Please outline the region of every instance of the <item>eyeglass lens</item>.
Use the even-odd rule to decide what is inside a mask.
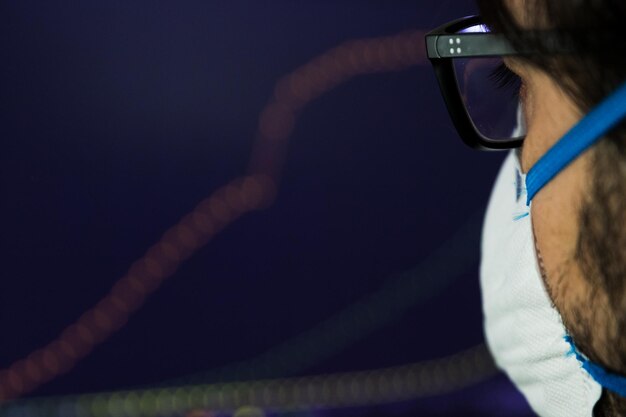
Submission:
[[[477,130],[486,138],[493,141],[508,141],[524,137],[526,132],[519,94],[521,85],[520,79],[505,66],[502,58],[498,57],[490,58],[457,58],[453,59],[458,88],[468,114]]]

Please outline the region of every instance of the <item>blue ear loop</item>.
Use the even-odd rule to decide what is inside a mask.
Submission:
[[[583,369],[585,369],[593,379],[606,389],[626,398],[626,377],[609,372],[601,366],[592,362],[579,352],[573,342],[571,336],[567,335],[564,340],[570,344],[570,349],[566,355],[569,356],[574,355],[581,364]]]
[[[582,153],[600,139],[626,117],[626,83],[625,83],[596,107],[564,136],[529,170],[526,180],[527,192],[527,205],[529,205],[533,197],[553,178]]]
[[[526,178],[527,196],[527,206],[529,206],[532,199],[547,183],[581,154],[604,136],[613,128],[617,126],[626,116],[626,82],[590,112],[562,138],[530,169]],[[567,335],[564,340],[570,344],[570,350],[567,355],[574,355],[591,377],[604,388],[626,398],[626,376],[618,375],[610,372],[601,366],[591,361],[578,351],[571,337]]]

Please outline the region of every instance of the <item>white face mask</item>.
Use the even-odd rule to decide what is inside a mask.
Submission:
[[[481,287],[485,320],[485,331],[488,344],[497,364],[523,393],[534,411],[542,417],[589,417],[593,415],[593,408],[600,397],[602,388],[581,366],[575,356],[567,354],[571,347],[564,339],[566,332],[558,312],[552,305],[543,283],[536,255],[530,210],[527,205],[526,178],[521,172],[518,155],[512,150],[502,167],[493,191],[487,212],[483,233],[481,272]]]
[[[503,369],[522,392],[535,412],[544,417],[588,417],[593,415],[593,408],[600,397],[603,388],[626,398],[626,375],[615,374],[590,360],[577,349],[572,338],[567,335],[559,313],[553,306],[543,284],[535,249],[530,206],[534,196],[563,169],[626,118],[626,82],[591,111],[536,162],[526,176],[522,174],[517,152],[511,152],[501,170],[492,194],[483,231],[481,281],[486,338],[498,366]]]

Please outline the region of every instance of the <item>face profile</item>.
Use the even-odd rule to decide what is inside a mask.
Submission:
[[[570,4],[564,1],[503,2],[484,0],[478,2],[483,15],[456,20],[427,34],[428,55],[434,66],[448,109],[461,137],[468,145],[480,149],[514,149],[507,158],[492,193],[483,234],[481,281],[486,338],[497,362],[519,388],[538,415],[626,415],[626,354],[616,346],[625,346],[626,287],[623,283],[626,269],[626,170],[624,122],[626,115],[626,66],[623,59],[606,58],[614,53],[601,43],[612,26],[607,13],[614,5],[610,2]],[[614,7],[612,18],[626,17],[626,6]],[[513,89],[508,106],[498,92],[504,88]],[[491,114],[506,127],[488,121]],[[493,111],[476,110],[497,103]],[[446,48],[458,42],[459,48]]]

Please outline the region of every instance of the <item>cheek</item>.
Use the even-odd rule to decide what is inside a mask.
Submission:
[[[571,101],[553,81],[545,76],[535,76],[525,77],[522,94],[527,130],[527,134],[522,151],[522,168],[526,173],[541,156],[573,126],[580,120],[580,115]]]
[[[527,172],[541,156],[549,149],[550,143],[547,139],[557,135],[552,131],[554,128],[554,123],[550,123],[551,117],[550,113],[544,108],[546,107],[544,94],[536,91],[536,87],[531,84],[525,84],[519,94],[523,101],[524,112],[527,129],[527,133],[522,150],[521,162],[523,171]]]
[[[563,246],[559,237],[562,233],[559,226],[550,221],[552,217],[552,211],[549,205],[542,204],[538,201],[533,203],[532,209],[532,222],[537,260],[543,281],[552,301],[561,314],[563,314],[566,301],[569,297],[569,292],[568,288],[569,281],[565,278],[568,274],[569,259],[566,254],[570,250],[564,250]]]
[[[562,315],[568,311],[573,304],[579,303],[587,290],[586,284],[582,277],[576,261],[579,227],[579,212],[585,188],[585,181],[584,174],[588,163],[587,158],[581,157],[558,175],[540,191],[534,199],[532,205],[532,218],[537,250],[543,265],[545,283],[555,305]]]
[[[537,256],[541,267],[544,284],[554,306],[559,313],[568,332],[576,338],[589,339],[590,348],[597,356],[594,360],[601,363],[610,363],[610,358],[607,353],[607,348],[619,330],[614,318],[607,307],[609,300],[605,291],[599,291],[583,273],[578,262],[577,250],[579,229],[578,210],[585,187],[585,179],[580,177],[585,163],[584,159],[560,175],[541,191],[533,201],[531,209]],[[595,332],[590,340],[589,329],[597,328],[600,323],[605,331]]]
[[[522,82],[522,84],[519,93],[520,100],[522,105],[525,124],[528,128],[531,124],[533,117],[533,107],[530,99],[531,95],[530,90],[526,83]]]

